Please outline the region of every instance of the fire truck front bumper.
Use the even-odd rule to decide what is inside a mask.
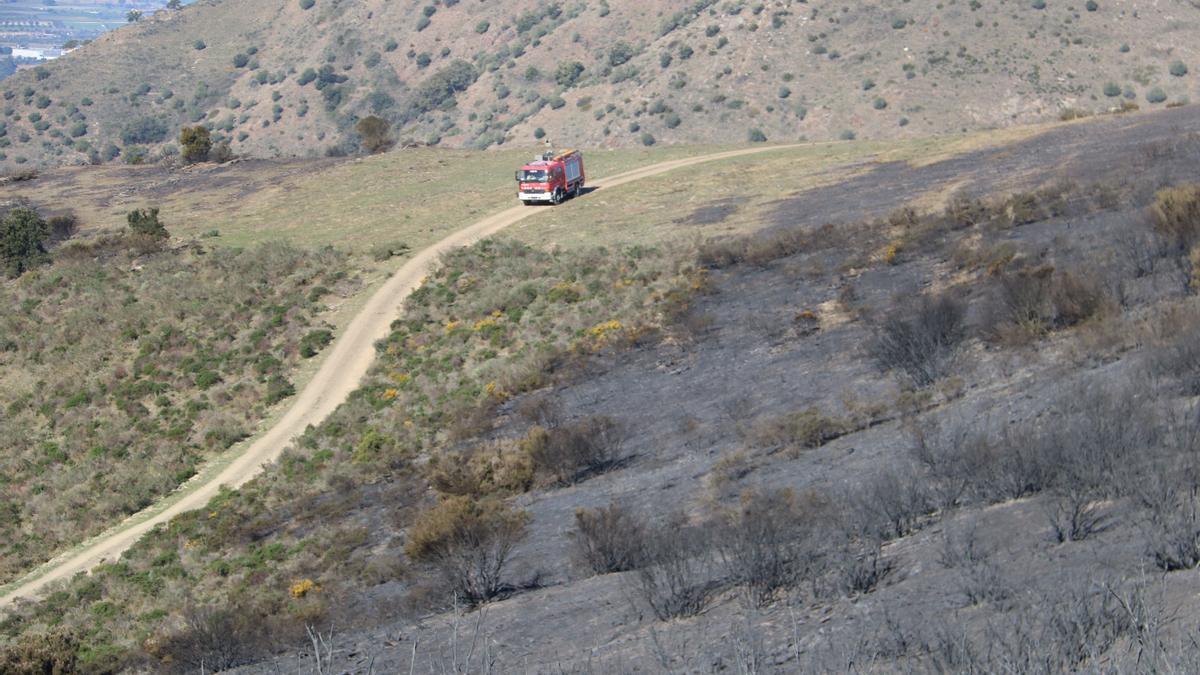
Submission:
[[[519,199],[526,202],[533,201],[542,201],[549,202],[553,201],[553,193],[549,192],[519,192]]]

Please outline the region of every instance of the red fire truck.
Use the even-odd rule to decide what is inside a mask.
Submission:
[[[562,203],[568,196],[577,196],[583,189],[585,178],[582,153],[576,149],[560,152],[546,152],[516,172],[519,199],[528,206],[536,202]]]

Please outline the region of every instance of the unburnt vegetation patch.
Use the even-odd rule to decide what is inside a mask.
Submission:
[[[89,668],[115,668],[147,656],[135,634],[156,634],[148,655],[161,664],[192,656],[212,631],[224,631],[241,655],[280,640],[293,640],[340,608],[334,598],[351,589],[390,581],[404,583],[411,609],[480,603],[529,587],[530,580],[514,578],[508,565],[513,549],[527,533],[527,515],[503,501],[538,486],[579,482],[610,469],[635,450],[625,445],[621,424],[611,419],[561,417],[549,406],[523,407],[523,427],[513,434],[491,434],[498,411],[516,395],[579,376],[579,363],[652,337],[663,324],[662,309],[683,304],[703,283],[703,275],[672,250],[637,247],[545,253],[510,241],[489,240],[450,254],[407,302],[405,313],[378,347],[378,359],[362,388],[262,476],[236,492],[224,492],[202,512],[185,514],[144,539],[118,563],[99,567],[80,587],[19,611],[2,626],[8,644],[27,645],[52,625],[90,655]],[[256,616],[253,632],[234,631],[228,616]],[[79,592],[112,609],[98,615],[74,599]]]
[[[106,236],[68,244],[53,251],[53,261],[0,284],[0,482],[0,580],[7,581],[69,546],[146,506],[192,476],[200,463],[248,435],[273,405],[292,395],[291,370],[326,342],[329,331],[320,318],[328,302],[358,287],[346,256],[331,250],[306,252],[275,244],[247,250],[207,249],[197,245],[167,246],[159,236],[131,233]]]

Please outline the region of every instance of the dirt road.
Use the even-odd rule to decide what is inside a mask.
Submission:
[[[117,558],[150,529],[182,513],[205,506],[223,485],[235,488],[254,478],[311,425],[318,425],[356,389],[374,359],[374,342],[387,336],[391,322],[400,314],[404,300],[419,284],[442,253],[478,241],[542,210],[518,205],[474,223],[418,253],[380,287],[335,342],[318,371],[291,404],[289,411],[271,428],[252,442],[243,454],[210,479],[181,488],[186,494],[167,497],[174,500],[168,508],[152,507],[123,521],[85,546],[54,559],[7,587],[0,598],[0,608],[20,598],[33,598],[47,585]],[[771,146],[723,152],[664,162],[590,182],[591,189],[610,189],[643,178],[705,162],[798,146]]]

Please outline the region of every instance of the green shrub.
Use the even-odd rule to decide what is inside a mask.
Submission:
[[[856,133],[852,130],[847,129],[840,132],[839,137],[841,140],[848,141],[856,139]]]
[[[892,28],[897,30],[905,28],[907,25],[907,21],[902,18],[897,18],[892,21]]]
[[[189,163],[202,162],[207,160],[213,145],[209,129],[202,125],[182,127],[179,141],[182,149],[181,153],[184,160]]]
[[[872,89],[876,86],[874,80],[868,78],[864,79],[861,85],[862,90],[867,91]]]
[[[887,108],[888,104],[884,98],[880,97],[876,97],[873,102],[872,105],[875,110],[882,110]]]
[[[1186,64],[1180,60],[1176,60],[1169,65],[1168,70],[1171,75],[1177,77],[1181,77],[1185,75],[1189,72]]]
[[[584,65],[577,61],[573,61],[560,64],[555,71],[555,81],[561,87],[568,88],[574,85],[580,77],[585,69]]]
[[[3,264],[5,273],[11,277],[18,276],[26,271],[49,261],[45,247],[45,242],[51,232],[48,225],[32,208],[18,207],[9,211],[0,222],[0,264]]]
[[[747,135],[748,141],[753,143],[764,142],[768,140],[765,134],[761,129],[755,128],[748,129]]]
[[[418,20],[416,26],[416,30],[419,32],[423,31],[426,28],[431,24],[431,20],[428,16],[422,15]]]
[[[166,238],[170,235],[159,219],[160,210],[155,208],[136,209],[127,213],[127,224],[131,232],[135,234],[155,238]]]
[[[777,94],[779,99],[785,99],[789,98],[792,93],[789,87],[784,86],[779,88]]]
[[[193,44],[193,48],[198,51],[203,50],[207,47],[206,43],[202,40],[196,40]]]
[[[125,145],[159,143],[166,139],[169,133],[168,125],[162,120],[154,117],[143,117],[134,120],[127,124],[121,131],[121,139]]]
[[[667,128],[672,129],[676,128],[680,125],[682,121],[679,115],[673,112],[667,114],[664,119],[664,123]]]
[[[544,129],[540,127],[536,127],[533,133],[534,138],[539,140],[545,137],[546,133]]]
[[[656,140],[654,136],[648,132],[643,132],[640,137],[640,142],[645,146],[651,146],[655,144]]]
[[[479,34],[483,34],[487,33],[490,28],[490,21],[482,20],[476,24],[475,28],[475,32]]]
[[[250,60],[250,56],[244,53],[238,52],[233,58],[233,64],[235,68],[242,68],[246,67]]]
[[[624,41],[618,41],[609,48],[607,57],[609,65],[614,68],[624,64],[631,60],[635,54],[634,48]]]
[[[1167,99],[1166,93],[1160,87],[1155,87],[1146,92],[1145,96],[1147,101],[1153,104],[1161,103]]]
[[[1031,4],[1032,8],[1037,10],[1041,10],[1045,9],[1046,5],[1045,0],[1034,0]]]
[[[1107,82],[1103,88],[1104,95],[1108,97],[1116,97],[1121,95],[1121,88],[1116,82]]]
[[[302,10],[308,10],[312,8],[315,4],[315,0],[300,0],[299,5]]]
[[[300,354],[305,358],[310,358],[314,356],[322,349],[332,342],[333,336],[331,331],[327,329],[315,329],[306,334],[302,339],[300,345]]]
[[[1094,12],[1098,10],[1099,6],[1096,0],[1086,0],[1085,7],[1088,12]]]

